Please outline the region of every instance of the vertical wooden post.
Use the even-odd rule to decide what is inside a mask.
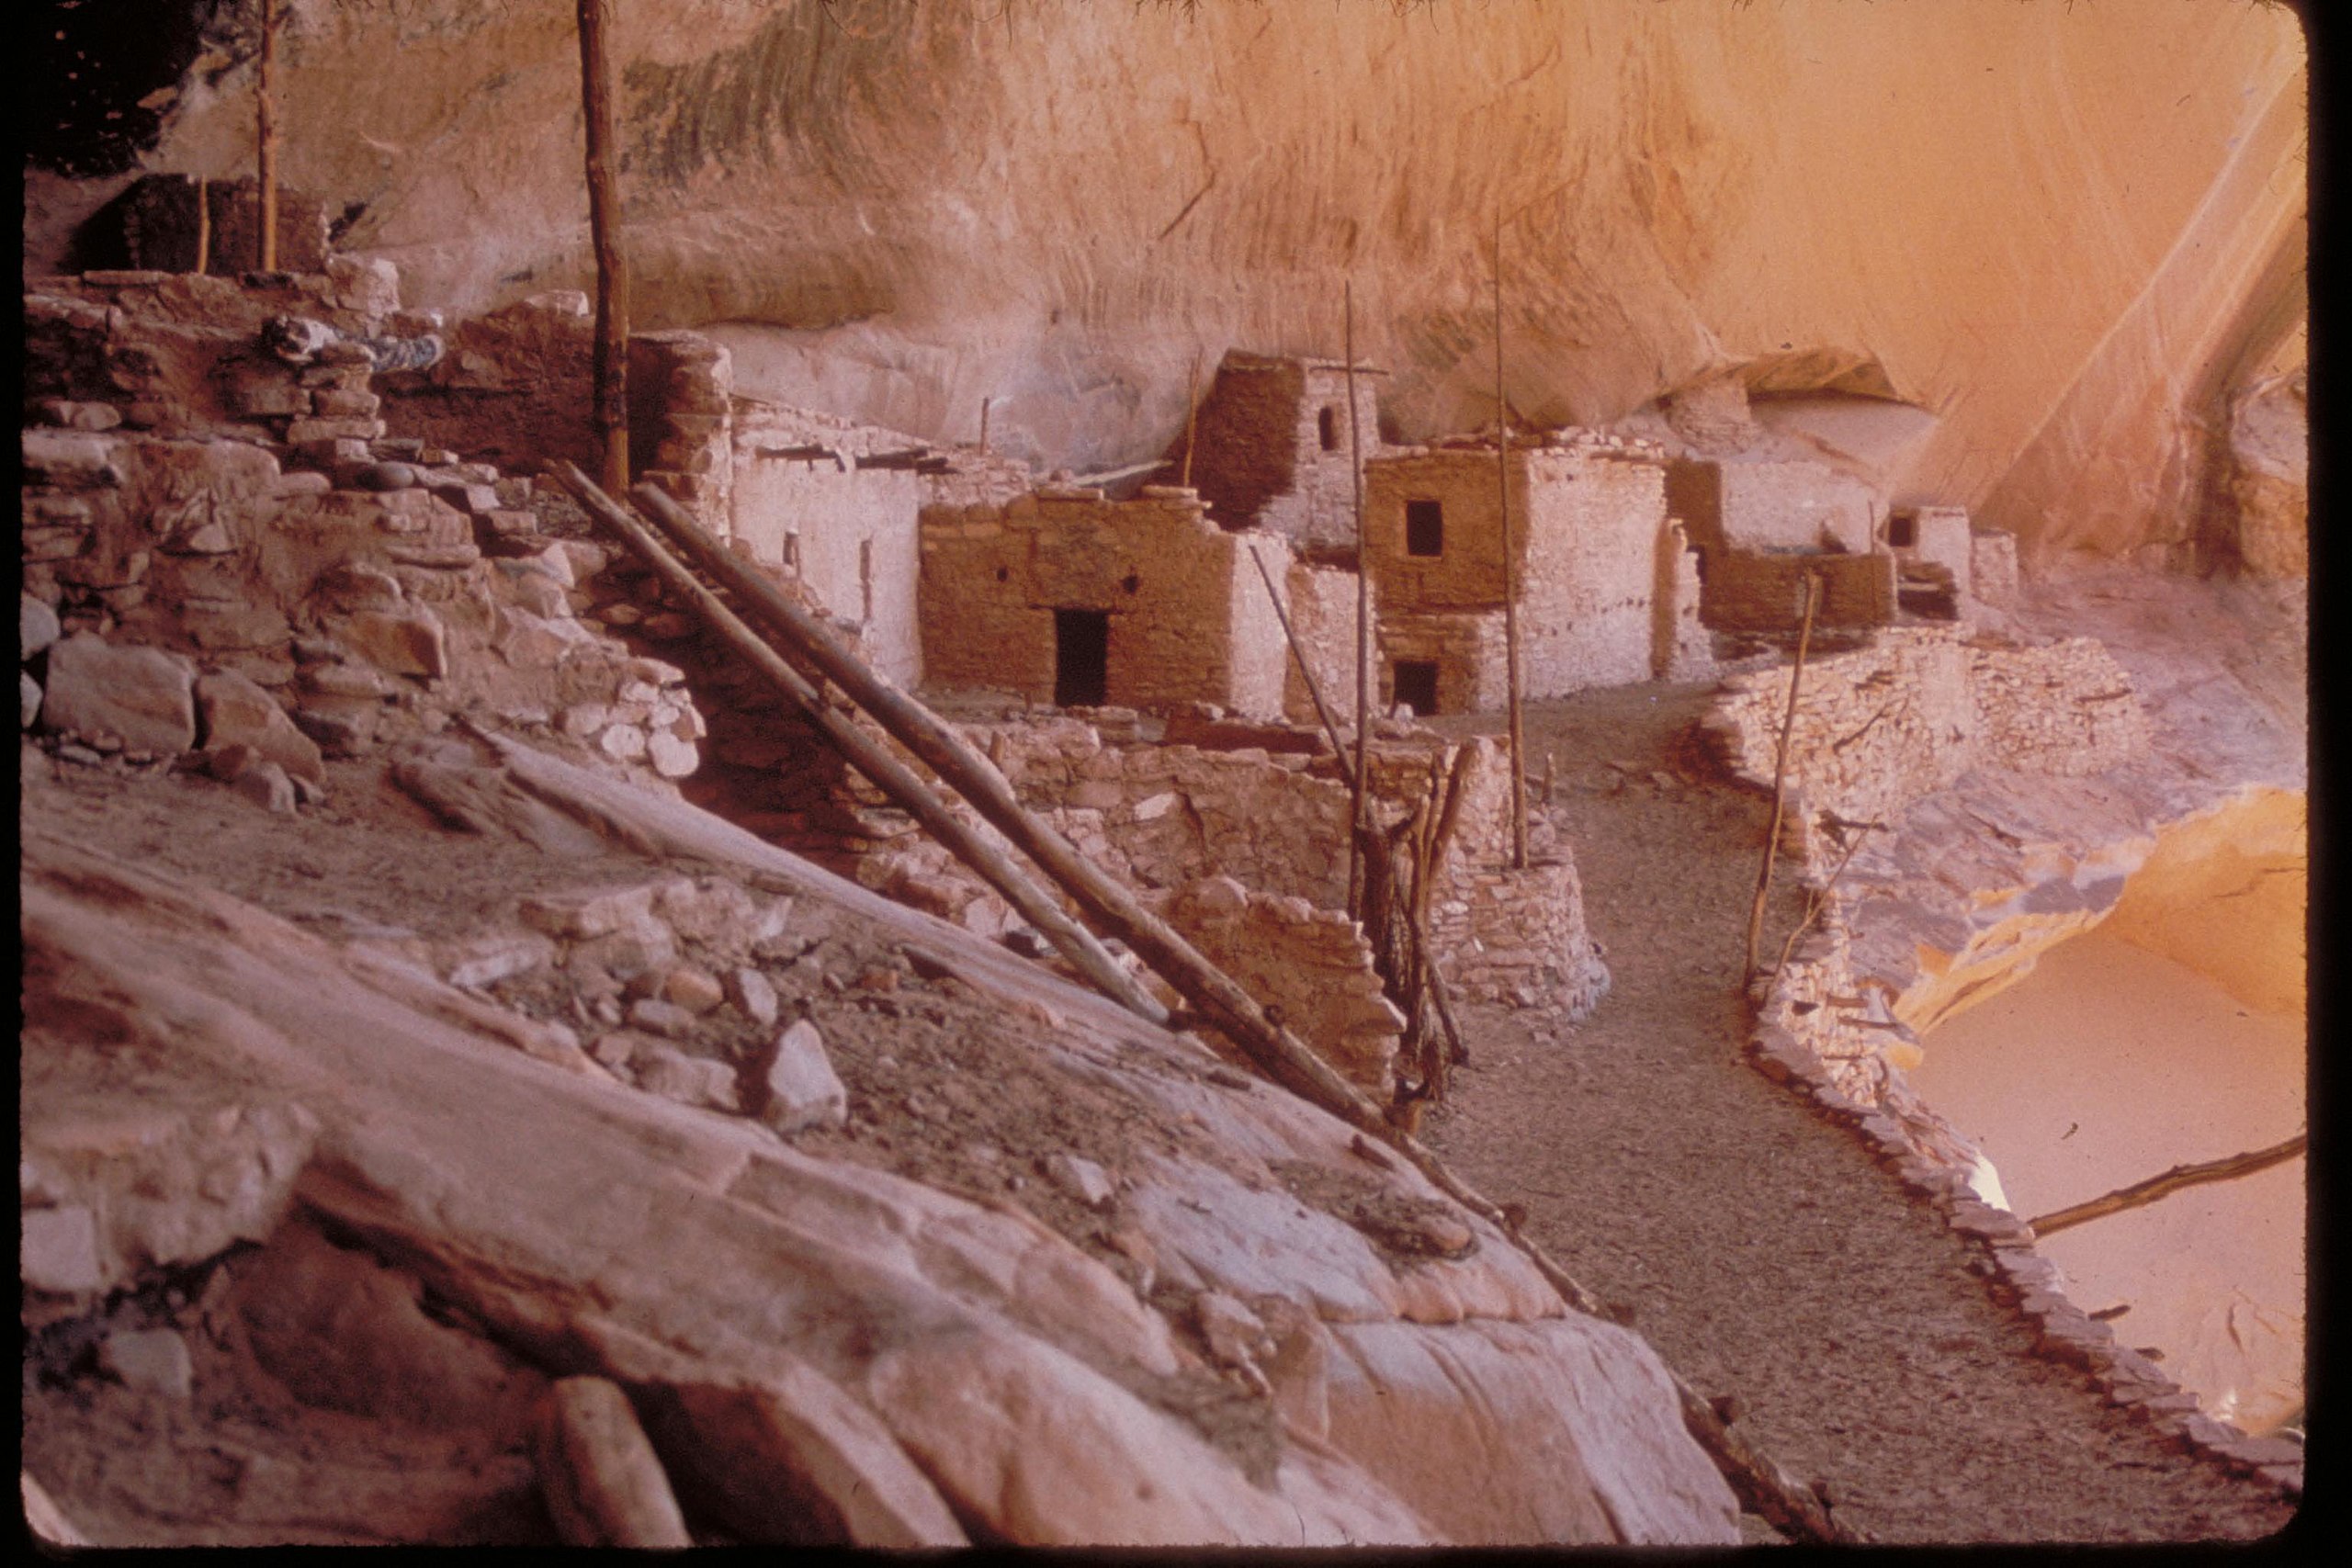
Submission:
[[[1191,488],[1193,453],[1196,439],[1197,378],[1200,358],[1196,350],[1188,369],[1187,394],[1187,415],[1184,455],[1180,483],[1184,488]]]
[[[276,20],[274,0],[260,0],[261,37],[257,87],[258,268],[264,272],[277,270],[277,155],[278,142],[275,114],[275,46]]]
[[[1805,577],[1805,597],[1800,637],[1792,669],[1789,696],[1779,742],[1773,789],[1773,807],[1747,932],[1742,980],[1744,987],[1755,978],[1757,956],[1777,852],[1784,805],[1785,774],[1803,671],[1823,581],[1818,572],[1808,572]]]
[[[1357,546],[1358,586],[1356,625],[1356,748],[1349,861],[1350,913],[1360,918],[1361,866],[1360,840],[1369,827],[1368,746],[1372,684],[1372,640],[1369,568],[1363,495],[1361,441],[1357,407],[1352,326],[1352,290],[1351,278],[1343,283],[1343,349],[1348,401],[1353,515]]]
[[[1498,498],[1504,569],[1504,596],[1512,824],[1512,867],[1524,870],[1528,864],[1524,745],[1521,694],[1521,657],[1518,626],[1518,574],[1510,517],[1508,412],[1503,385],[1503,328],[1501,293],[1502,230],[1499,195],[1496,211],[1493,288],[1495,330]]]
[[[992,398],[984,398],[980,411],[979,448],[984,455],[989,449],[989,430],[990,404],[994,401]]]
[[[208,274],[211,236],[209,202],[209,180],[200,176],[197,181],[196,197],[198,223],[194,271],[200,276]]]
[[[628,276],[619,234],[621,216],[614,165],[616,133],[609,57],[610,0],[576,0],[581,52],[591,232],[597,270],[596,328],[593,365],[594,424],[602,437],[604,451],[603,481],[610,494],[627,494],[629,486],[627,384]]]

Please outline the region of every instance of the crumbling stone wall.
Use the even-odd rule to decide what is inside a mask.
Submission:
[[[1352,921],[1337,910],[1317,908],[1302,897],[1253,891],[1228,875],[1204,878],[1180,889],[1159,911],[1205,956],[1263,1004],[1280,1009],[1286,1024],[1352,1082],[1384,1098],[1393,1087],[1394,1063],[1405,1020],[1386,997],[1370,953]]]
[[[592,424],[594,318],[586,294],[565,289],[536,295],[487,313],[447,324],[443,358],[430,367],[380,378],[386,421],[393,434],[476,455],[482,460],[526,473],[559,460],[573,462],[594,477],[602,474],[601,441]]]
[[[1191,479],[1218,525],[1229,528],[1263,528],[1306,547],[1354,547],[1353,494],[1345,362],[1273,358],[1228,351],[1195,415]],[[1376,386],[1383,372],[1360,365],[1355,377],[1355,417],[1360,448],[1367,457],[1378,448]],[[1181,472],[1185,445],[1181,438],[1171,452]]]
[[[2298,371],[2256,383],[2236,394],[2231,405],[2228,441],[2229,495],[2234,510],[2237,553],[2245,567],[2258,576],[2300,578],[2308,572],[2308,493],[2309,422],[2305,372]]]
[[[1291,567],[1288,545],[1270,535],[1228,533],[1209,523],[1196,496],[1175,487],[1147,486],[1136,501],[1110,502],[1098,490],[1046,489],[999,506],[928,508],[922,519],[921,595],[924,668],[932,683],[944,687],[1007,690],[1047,703],[1056,694],[1056,609],[1098,612],[1108,615],[1107,702],[1150,710],[1202,701],[1259,717],[1283,711],[1288,655],[1275,612],[1244,551],[1255,547],[1278,583]]]
[[[2085,637],[2028,647],[1956,626],[1890,628],[1864,649],[1808,661],[1791,737],[1787,778],[1806,805],[1798,820],[1826,807],[1853,821],[1892,821],[1904,807],[1982,765],[2075,778],[2102,772],[2146,750],[2150,730],[2129,676],[2098,642]],[[1740,776],[1768,788],[1772,779],[1791,671],[1779,668],[1731,678],[1704,722]]]
[[[734,468],[731,423],[732,358],[725,347],[695,332],[666,332],[632,335],[628,342],[627,388],[631,479],[651,483],[676,501],[705,527],[724,539],[730,529]]]
[[[57,611],[62,629],[188,656],[193,664],[249,682],[327,755],[348,754],[470,708],[593,743],[608,761],[671,779],[694,770],[702,723],[673,667],[639,658],[573,619],[573,593],[607,558],[600,548],[539,534],[529,483],[412,439],[388,438],[373,414],[369,350],[353,342],[328,343],[307,366],[289,364],[258,345],[264,322],[279,314],[305,315],[356,336],[377,336],[398,312],[397,284],[384,266],[339,265],[324,275],[265,275],[251,282],[151,274],[99,274],[44,282],[27,299],[31,384],[50,393],[29,411],[47,423],[23,434],[26,592]]]
[[[100,251],[117,250],[121,266],[174,273],[196,273],[199,250],[199,204],[209,228],[203,243],[207,273],[228,277],[261,268],[258,182],[251,178],[209,182],[200,197],[197,181],[184,175],[152,175],[140,178],[100,215],[83,243]],[[300,274],[323,274],[331,256],[327,205],[316,196],[281,184],[277,190],[277,269]]]
[[[1970,591],[1978,604],[2000,608],[2015,602],[2018,581],[2018,562],[2016,535],[2005,530],[1977,529],[1972,533],[1970,543]]]
[[[1702,622],[1701,613],[1702,588],[1699,556],[1679,519],[1670,518],[1657,537],[1656,573],[1651,607],[1652,675],[1659,680],[1684,681],[1702,679],[1715,672],[1712,638]]]

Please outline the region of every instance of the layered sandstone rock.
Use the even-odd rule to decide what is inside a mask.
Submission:
[[[1505,213],[1507,398],[1536,423],[1594,423],[1733,372],[1756,393],[1902,400],[1935,421],[1880,447],[1895,501],[1963,504],[2035,557],[2187,537],[2202,456],[2195,428],[2290,330],[2301,309],[2303,47],[2288,8],[1610,6],[1571,15],[1546,5],[1345,6],[1283,16],[1238,0],[1194,6],[762,6],[705,0],[616,19],[625,192],[639,324],[724,327],[742,388],[943,438],[971,439],[988,398],[999,446],[1080,468],[1157,455],[1181,429],[1186,367],[1226,351],[1336,355],[1339,277],[1354,279],[1358,354],[1393,370],[1386,416],[1409,438],[1492,417],[1488,232]],[[290,7],[281,73],[284,176],[336,208],[365,204],[340,243],[397,261],[422,303],[468,310],[587,280],[573,21],[561,6]],[[250,167],[249,66],[188,88],[170,116],[154,165],[223,180]],[[1798,423],[1833,441],[1856,439],[1826,402]]]

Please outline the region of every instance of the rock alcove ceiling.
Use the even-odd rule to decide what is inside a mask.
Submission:
[[[1736,370],[1759,393],[1866,392],[1932,417],[1917,439],[1871,444],[1892,499],[1962,505],[2018,536],[2030,563],[2191,539],[2210,427],[2233,390],[2301,353],[2305,72],[2298,20],[2285,6],[1555,6],[1537,3],[1146,4],[687,0],[622,9],[615,39],[637,324],[706,327],[734,349],[743,389],[943,439],[974,439],[985,399],[1001,448],[1080,471],[1157,457],[1180,427],[1188,367],[1227,349],[1337,354],[1341,280],[1353,282],[1361,352],[1396,372],[1384,399],[1396,434],[1414,439],[1492,420],[1491,231],[1504,216],[1506,398],[1524,423],[1606,423],[1689,383]],[[410,304],[469,310],[589,280],[571,7],[500,0],[388,6],[289,0],[284,26],[284,176],[350,217],[344,247],[395,261]],[[175,6],[163,48],[90,8],[45,62],[137,78],[123,105],[59,89],[81,143],[35,149],[28,248],[55,255],[142,133],[141,165],[228,178],[249,164],[252,30],[236,6]]]

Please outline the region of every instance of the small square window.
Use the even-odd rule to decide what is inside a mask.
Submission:
[[[1442,502],[1435,500],[1413,500],[1406,502],[1406,552],[1410,557],[1435,558],[1442,555],[1444,528]]]
[[[1901,513],[1890,516],[1887,526],[1889,545],[1894,548],[1904,549],[1915,547],[1917,540],[1916,513]]]

